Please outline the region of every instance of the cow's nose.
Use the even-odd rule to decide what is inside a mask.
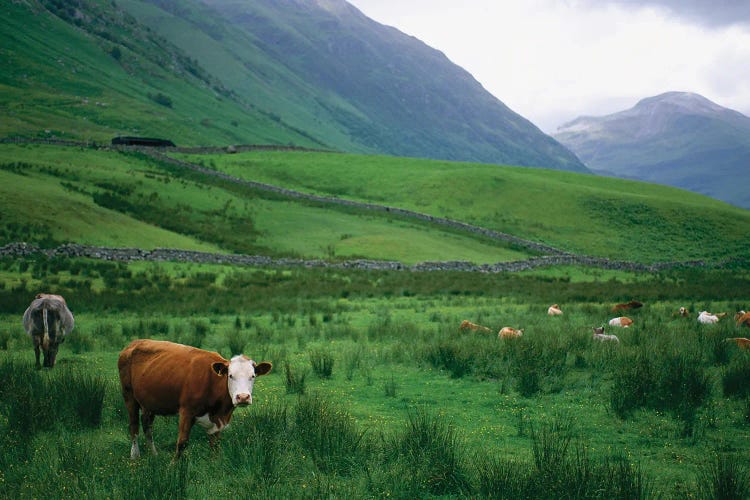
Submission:
[[[236,404],[239,405],[247,405],[252,403],[252,398],[250,394],[246,393],[240,393],[242,394],[237,394],[236,399]]]

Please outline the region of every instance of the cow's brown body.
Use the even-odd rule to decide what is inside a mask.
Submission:
[[[134,341],[119,354],[118,365],[123,397],[129,414],[130,434],[133,441],[132,459],[139,455],[137,443],[139,412],[142,412],[142,423],[144,432],[154,451],[151,428],[155,415],[179,415],[179,432],[176,455],[180,455],[187,444],[190,431],[197,418],[207,429],[213,440],[230,421],[235,406],[228,391],[227,370],[229,362],[217,353],[171,342],[142,339]],[[260,374],[270,372],[270,363],[263,363],[268,366]],[[251,401],[249,394],[246,403]]]
[[[743,326],[750,327],[750,313],[742,311],[741,311],[735,315],[735,319],[737,326]]]
[[[466,330],[468,329],[474,331],[478,331],[480,330],[488,332],[492,331],[490,328],[474,323],[468,320],[463,320],[460,326],[460,330]]]
[[[739,347],[743,349],[750,350],[750,339],[745,338],[741,338],[737,337],[739,338],[729,338],[725,340],[727,341],[734,342]]]
[[[637,309],[643,306],[641,302],[634,300],[627,303],[619,303],[612,307],[612,312],[618,312],[626,310]]]
[[[508,339],[521,337],[523,335],[524,329],[515,329],[511,327],[503,327],[498,333],[498,337],[502,339]]]

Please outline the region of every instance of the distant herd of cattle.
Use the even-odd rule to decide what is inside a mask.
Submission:
[[[711,324],[716,323],[722,318],[727,316],[726,312],[713,314],[702,310],[697,317],[697,321],[704,324]],[[619,344],[619,339],[616,335],[605,334],[603,325],[599,327],[592,327],[593,332],[592,339],[599,341],[610,341]],[[518,329],[505,326],[498,331],[498,339],[508,339],[517,338],[523,336],[524,328]],[[619,303],[612,307],[611,311],[615,313],[627,310],[638,309],[644,305],[640,302],[634,300],[626,303]],[[459,330],[483,331],[492,332],[490,328],[464,319],[459,326]],[[608,321],[609,326],[625,328],[629,327],[633,324],[633,320],[626,316],[617,316]],[[742,310],[735,315],[736,325],[750,327],[750,313]],[[744,349],[750,349],[750,339],[742,337],[726,338],[727,341],[736,343],[740,347]],[[563,315],[563,311],[558,304],[553,304],[547,309],[547,314],[551,316]],[[689,310],[681,306],[675,315],[686,318],[690,316]]]
[[[214,445],[221,431],[229,424],[235,407],[251,404],[255,377],[271,372],[271,362],[258,363],[243,355],[237,355],[228,360],[216,353],[166,341],[139,339],[130,343],[119,355],[118,368],[123,398],[128,412],[131,443],[131,459],[141,456],[138,444],[139,419],[152,453],[156,454],[152,432],[152,424],[156,415],[179,415],[179,429],[175,458],[179,457],[187,445],[190,431],[195,423],[203,427],[209,435],[209,442]],[[74,318],[64,298],[59,295],[39,293],[23,314],[23,327],[34,343],[37,370],[41,368],[40,353],[44,356],[43,367],[54,367],[59,346],[74,327]],[[605,334],[602,327],[592,327],[594,340],[619,343],[618,336]],[[498,339],[510,339],[522,336],[524,330],[505,326],[498,333]],[[702,310],[698,316],[699,323],[717,323],[726,313],[713,314]],[[460,323],[460,330],[492,332],[488,327],[465,320]],[[633,320],[623,315],[609,320],[610,326],[627,328],[633,324]],[[632,301],[613,306],[612,313],[643,307],[641,302]],[[735,317],[737,325],[750,327],[750,313],[741,310]],[[743,349],[750,349],[750,339],[739,338],[727,338]],[[555,316],[564,314],[557,303],[548,308],[548,315]],[[689,312],[682,306],[676,315],[689,318]]]

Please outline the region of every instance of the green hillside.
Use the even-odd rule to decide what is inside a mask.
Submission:
[[[0,137],[46,137],[106,141],[117,135],[137,135],[165,137],[180,145],[248,143],[290,144],[318,147],[323,143],[285,125],[278,117],[258,110],[229,91],[192,58],[109,3],[78,0],[64,2],[45,0],[24,2],[3,2],[0,8],[0,53],[3,70],[0,75]]]
[[[121,247],[164,247],[292,257],[333,259],[364,258],[407,262],[463,260],[480,264],[527,259],[531,254],[512,245],[440,225],[388,213],[288,197],[226,181],[165,163],[139,153],[43,145],[5,145],[0,145],[0,243],[24,241],[50,246],[66,242]],[[750,213],[719,202],[672,188],[548,170],[342,154],[262,151],[229,155],[177,155],[233,175],[301,191],[390,206],[461,221],[552,246],[573,253],[649,263],[701,259],[712,261],[748,256],[745,231]]]
[[[719,259],[748,255],[747,234],[750,212],[706,197],[666,186],[559,171],[372,156],[312,153],[251,152],[233,155],[176,155],[189,160],[207,165],[241,178],[283,186],[296,190],[376,203],[458,220],[552,246],[569,252],[645,262],[702,259]]]
[[[429,260],[452,260],[458,258],[479,263],[488,263],[527,258],[527,254],[492,241],[433,227],[426,224],[343,208],[323,206],[282,198],[262,192],[218,184],[212,179],[173,169],[142,155],[100,150],[38,145],[26,146],[0,145],[0,244],[21,241],[50,245],[69,242],[97,245],[149,248],[160,247],[297,257],[330,259],[358,257],[414,263]]]

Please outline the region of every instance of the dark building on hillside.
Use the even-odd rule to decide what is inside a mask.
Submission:
[[[140,146],[153,147],[175,147],[175,144],[171,141],[166,139],[152,138],[128,136],[119,136],[112,139],[111,144],[114,145]]]

